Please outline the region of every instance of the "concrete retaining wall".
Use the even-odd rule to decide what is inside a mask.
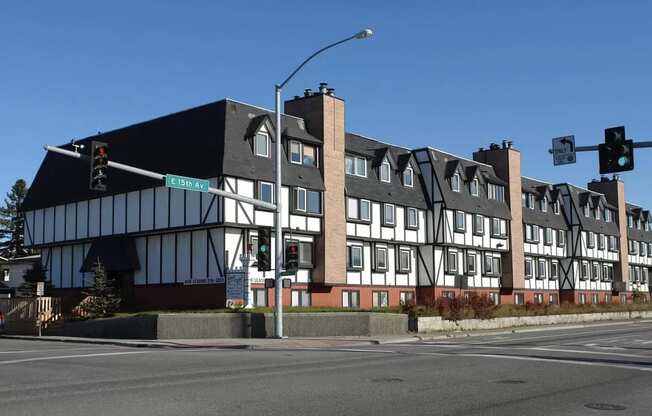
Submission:
[[[458,322],[445,320],[440,317],[418,317],[411,323],[411,327],[419,333],[423,333],[443,331],[462,331],[499,329],[526,326],[536,326],[562,324],[578,324],[599,321],[622,320],[648,318],[652,318],[652,311],[633,311],[629,312],[595,313],[537,316],[493,318],[489,320],[469,319],[457,321]]]
[[[149,315],[134,317],[101,319],[78,322],[68,322],[58,328],[53,328],[46,331],[47,335],[75,336],[98,338],[135,339],[191,339],[214,338],[260,338],[269,337],[274,334],[274,314],[246,313],[193,313],[191,314],[169,314]],[[293,313],[284,315],[284,334],[291,337],[359,336],[402,335],[408,333],[408,317],[402,314],[353,312],[349,313]]]

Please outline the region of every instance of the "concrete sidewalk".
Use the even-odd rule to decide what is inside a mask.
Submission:
[[[283,349],[288,348],[292,349],[303,348],[337,348],[372,345],[412,342],[420,341],[419,337],[410,335],[400,336],[372,337],[341,337],[319,338],[287,338],[283,339],[267,338],[234,338],[212,339],[185,339],[163,340],[132,340],[50,336],[0,335],[0,339],[15,339],[37,341],[62,342],[86,344],[111,345],[138,348],[214,348],[237,349]]]

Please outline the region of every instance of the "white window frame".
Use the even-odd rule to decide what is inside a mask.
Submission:
[[[413,187],[414,185],[414,175],[412,167],[408,167],[404,170],[403,175],[403,185],[407,187]],[[406,182],[406,177],[410,178],[409,179],[409,183]]]
[[[477,256],[475,251],[468,251],[466,254],[466,269],[467,275],[475,275],[477,272]]]
[[[373,290],[372,293],[372,308],[384,308],[389,307],[389,292],[385,290]]]
[[[419,226],[418,210],[415,208],[411,207],[407,207],[406,211],[407,213],[407,226],[410,228],[418,228]],[[411,213],[413,213],[414,221],[414,223],[411,222]]]
[[[270,156],[270,138],[269,134],[262,132],[257,132],[255,136],[254,137],[254,152],[256,156],[265,157],[269,158]],[[258,152],[258,140],[259,136],[263,137],[264,135],[265,139],[265,149],[266,153],[264,154]]]
[[[364,199],[360,199],[358,202],[359,215],[358,213],[359,220],[369,222],[371,221],[371,215],[372,206],[371,201]],[[367,205],[368,209],[368,216],[365,218],[363,218],[362,213],[363,213],[362,206],[364,202]]]
[[[307,212],[307,190],[304,188],[300,187],[296,187],[294,190],[294,210],[296,211],[303,212]],[[299,208],[299,201],[303,200],[303,208]],[[303,197],[302,198],[298,197],[301,192],[303,193]]]
[[[303,147],[301,142],[295,140],[291,140],[290,143],[290,162],[294,164],[302,165],[303,163]],[[293,155],[295,154],[292,149],[293,144],[298,146],[298,152],[299,160],[297,161],[293,160]]]
[[[403,248],[399,248],[398,253],[398,257],[397,261],[398,265],[398,271],[402,273],[408,273],[411,271],[412,255],[412,251],[411,249]],[[407,265],[404,266],[403,261],[403,255],[407,253]]]
[[[536,264],[536,275],[537,279],[542,280],[546,278],[547,276],[547,263],[545,259],[541,258],[538,258]]]
[[[564,230],[557,230],[557,246],[559,247],[563,247],[565,246],[566,236],[566,231]]]
[[[308,307],[312,305],[311,293],[306,289],[292,289],[291,294],[291,306],[296,307]],[[296,299],[299,301],[295,301],[295,296],[296,294]],[[307,305],[305,300],[307,299]]]
[[[349,245],[349,261],[348,268],[356,270],[362,270],[364,266],[364,259],[363,257],[364,253],[364,249],[362,245],[353,244],[355,245]],[[354,264],[354,251],[359,251],[359,255],[360,263],[358,264]]]
[[[384,246],[375,246],[374,251],[374,268],[377,270],[383,271],[387,271],[388,269],[388,248]],[[378,260],[380,251],[384,253],[384,266],[381,267]]]
[[[547,212],[547,207],[548,203],[547,198],[545,195],[540,201],[540,210],[543,212]]]
[[[345,173],[348,175],[362,177],[367,178],[367,163],[366,158],[355,156],[345,156]],[[350,173],[346,171],[346,160],[350,160],[352,164],[352,172]],[[360,173],[357,166],[364,166],[364,172]],[[359,162],[363,164],[359,165]]]
[[[2,269],[3,280],[6,282],[10,280],[10,270],[8,269]]]
[[[340,293],[342,293],[342,307],[356,309],[360,307],[360,291],[356,290],[344,290]],[[351,302],[355,299],[356,302]],[[351,303],[357,303],[354,305]]]
[[[454,213],[454,231],[459,232],[465,232],[466,230],[466,213],[463,211],[455,210]],[[461,219],[462,217],[462,222],[461,226],[458,226],[458,216],[459,214]]]
[[[263,185],[268,186],[270,186],[271,192],[271,201],[265,201],[274,204],[275,202],[275,185],[276,184],[268,182],[260,181],[258,183],[258,199],[264,201],[261,197],[262,195],[262,189]]]
[[[473,179],[469,184],[469,190],[471,195],[476,197],[479,196],[479,182],[478,178],[473,178]],[[474,191],[475,189],[475,193]]]
[[[561,214],[560,213],[560,203],[558,198],[553,205],[553,213],[557,215]]]
[[[480,214],[473,214],[473,234],[478,235],[484,235],[484,216]],[[478,228],[478,219],[480,222],[479,221],[480,226]]]
[[[383,225],[388,226],[394,226],[396,223],[396,208],[394,204],[383,203]],[[392,217],[391,223],[387,218],[387,208],[388,208],[391,207]]]
[[[461,179],[459,173],[458,174],[457,172],[452,175],[450,183],[451,183],[451,190],[454,192],[458,192],[459,194],[461,187]]]
[[[386,157],[382,162],[379,169],[379,173],[380,181],[386,183],[391,183],[391,166]],[[384,172],[386,172],[386,178],[384,178]]]
[[[549,279],[552,280],[558,280],[559,278],[559,270],[560,264],[558,260],[557,260],[552,259],[550,263],[550,274]]]
[[[530,257],[525,257],[524,262],[524,275],[526,279],[530,279],[535,276],[534,275],[533,264],[533,259]],[[528,271],[528,265],[530,270]]]
[[[457,250],[448,248],[446,256],[446,274],[452,274],[456,275],[458,271],[459,261],[459,254]],[[454,261],[450,260],[454,257]]]

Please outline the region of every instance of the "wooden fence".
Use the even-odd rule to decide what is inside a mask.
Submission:
[[[0,310],[4,314],[6,330],[8,333],[15,332],[32,332],[31,328],[38,331],[38,328],[47,328],[55,324],[63,318],[61,298],[45,297],[38,298],[22,298],[0,299]]]

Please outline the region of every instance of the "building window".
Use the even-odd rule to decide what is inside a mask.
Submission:
[[[6,282],[10,280],[10,273],[9,269],[3,269],[2,272],[3,280]]]
[[[605,235],[603,234],[598,234],[598,249],[600,250],[604,250],[605,248]]]
[[[627,304],[627,295],[625,294],[621,294],[620,297],[620,303],[623,304]]]
[[[274,184],[266,182],[259,182],[258,191],[258,199],[262,200],[262,201],[274,204]]]
[[[367,166],[365,158],[349,156],[345,156],[345,168],[346,174],[363,177],[367,177],[367,171],[366,166]]]
[[[583,280],[587,280],[589,276],[589,266],[588,262],[583,261],[581,265],[581,270],[580,279]]]
[[[264,133],[260,132],[255,135],[255,154],[258,156],[269,157],[269,136]]]
[[[489,294],[489,298],[495,306],[500,304],[500,298],[499,293],[495,292],[490,292]]]
[[[295,188],[295,205],[294,207],[296,211],[301,211],[306,212],[306,190],[302,188]]]
[[[535,198],[534,194],[530,193],[528,193],[527,196],[527,205],[530,209],[534,210],[535,206]]]
[[[477,235],[483,235],[484,233],[484,218],[483,216],[479,214],[475,214],[474,216],[473,229],[473,233]]]
[[[596,220],[600,220],[600,209],[599,207],[595,207],[593,211],[594,211],[594,219]]]
[[[479,180],[476,178],[474,178],[469,184],[469,186],[470,192],[472,196],[478,196],[479,194]]]
[[[546,227],[544,233],[544,244],[547,245],[552,245],[553,243],[553,236],[552,229],[548,227]]]
[[[348,247],[348,261],[347,261],[349,269],[358,270],[362,269],[363,265],[363,247],[358,245],[352,245]]]
[[[537,279],[542,280],[546,278],[546,260],[544,259],[538,259],[537,266]]]
[[[460,192],[460,175],[457,173],[455,173],[451,178],[451,187],[452,191],[456,192]]]
[[[308,190],[306,193],[306,200],[307,212],[311,214],[321,214],[322,212],[321,196],[321,192],[317,191]]]
[[[559,279],[559,262],[556,260],[551,260],[550,267],[550,280],[555,280]]]
[[[360,207],[360,220],[365,221],[371,221],[371,204],[369,200],[365,200],[363,199],[359,201]]]
[[[524,294],[522,293],[515,293],[514,298],[514,303],[517,305],[524,305],[525,301]]]
[[[504,202],[504,188],[502,185],[498,185],[489,183],[487,186],[487,191],[488,199],[490,199],[495,200],[500,202]]]
[[[559,200],[556,200],[553,205],[553,210],[554,214],[559,215],[560,213],[560,204]]]
[[[589,216],[590,218],[590,208],[588,204],[588,202],[585,206],[584,204],[583,210],[584,216],[588,218]]]
[[[452,249],[448,249],[447,253],[446,262],[446,269],[448,274],[457,274],[458,268],[458,253],[457,251]]]
[[[602,276],[602,281],[609,281],[613,280],[613,265],[609,264],[605,264],[603,265]]]
[[[466,258],[467,258],[466,266],[468,275],[475,275],[477,271],[476,264],[476,253],[474,252],[467,252]]]
[[[415,297],[414,292],[409,292],[404,291],[400,292],[400,301],[401,305],[409,305],[414,304],[415,300]]]
[[[539,226],[535,225],[526,224],[525,227],[525,238],[527,242],[538,243],[539,241]]]
[[[347,217],[350,219],[358,220],[359,218],[359,200],[354,198],[347,198]]]
[[[598,280],[599,280],[600,271],[600,267],[599,263],[595,262],[593,262],[592,265],[592,271],[591,280],[595,281]]]
[[[617,251],[617,237],[613,236],[609,236],[608,244],[609,244],[608,250],[613,252]]]
[[[544,196],[540,201],[540,210],[543,212],[547,212],[548,201],[546,196]]]
[[[558,247],[562,247],[565,245],[566,233],[564,230],[558,230],[557,233],[557,243]]]
[[[395,224],[395,206],[392,204],[384,204],[383,207],[383,225],[388,226],[394,226]]]
[[[492,218],[491,225],[491,233],[492,237],[501,238],[507,238],[507,221],[499,218]]]
[[[303,144],[303,156],[302,161],[304,165],[311,166],[317,166],[317,152],[315,147],[313,146]]]
[[[543,293],[534,293],[534,302],[535,304],[540,305],[544,303],[544,298]]]
[[[372,294],[372,307],[375,308],[384,308],[389,306],[388,296],[388,292],[386,291],[373,291]]]
[[[455,231],[459,231],[464,232],[466,227],[465,226],[465,213],[462,211],[455,211],[455,218],[454,227]]]
[[[401,272],[409,273],[411,269],[411,250],[409,249],[400,249],[399,251],[398,266],[398,271]]]
[[[484,275],[489,276],[501,276],[501,257],[492,255],[489,253],[484,253]]]
[[[442,297],[448,299],[454,299],[455,297],[455,292],[451,291],[443,291],[442,293]]]
[[[407,211],[407,224],[408,228],[414,228],[412,229],[418,228],[418,212],[416,208],[409,208],[408,206]]]
[[[342,306],[345,308],[360,308],[359,297],[359,291],[342,290]]]
[[[632,215],[627,215],[627,224],[629,228],[632,228],[633,226],[633,219]]]
[[[413,184],[414,180],[413,169],[410,167],[408,167],[404,170],[403,175],[403,185],[407,187],[412,187],[415,185]]]
[[[584,293],[580,293],[578,303],[582,305],[586,304],[586,294]]]
[[[605,303],[607,304],[611,304],[613,302],[612,295],[610,294],[605,294]]]
[[[313,268],[313,246],[312,242],[299,241],[299,267],[304,268]]]
[[[380,180],[383,182],[390,183],[391,181],[390,173],[391,169],[389,162],[386,158],[385,158],[381,164],[380,169]]]
[[[553,305],[557,305],[558,303],[558,295],[553,293],[552,292],[549,296],[549,304]]]
[[[379,271],[386,271],[388,267],[387,264],[387,253],[388,251],[386,247],[375,246],[374,261],[375,269]]]
[[[594,248],[595,246],[595,234],[594,232],[590,232],[588,233],[587,248]]]
[[[255,307],[266,307],[267,305],[267,290],[263,288],[258,288],[260,289],[254,289],[252,290],[253,294],[253,303]]]
[[[301,164],[302,162],[301,147],[301,143],[300,143],[296,141],[291,141],[290,144],[290,159],[291,163],[297,164]]]
[[[292,294],[291,305],[295,307],[306,307],[311,306],[311,298],[310,293],[306,290],[292,290],[291,295]]]
[[[640,242],[640,256],[645,257],[647,256],[647,244],[643,242]]]
[[[530,258],[526,257],[524,261],[524,266],[525,272],[524,274],[526,279],[529,279],[533,277],[533,260]]]

